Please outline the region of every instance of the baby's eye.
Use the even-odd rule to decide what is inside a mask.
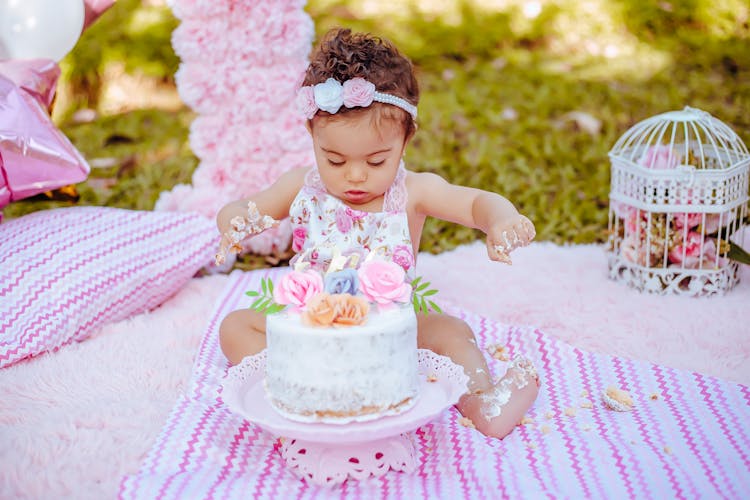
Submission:
[[[378,166],[382,165],[385,161],[384,158],[383,160],[375,161],[368,161],[368,164],[371,166]]]
[[[342,161],[336,161],[331,159],[327,159],[328,163],[333,166],[341,166],[346,162]]]

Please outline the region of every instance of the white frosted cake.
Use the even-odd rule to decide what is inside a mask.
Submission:
[[[269,314],[267,320],[266,392],[273,406],[288,418],[305,421],[336,421],[365,420],[402,412],[412,407],[418,395],[417,329],[414,309],[409,303],[396,305],[384,311],[371,311],[362,324],[350,326],[310,326],[299,313]]]

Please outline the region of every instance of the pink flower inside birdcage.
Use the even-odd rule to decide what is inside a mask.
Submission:
[[[705,112],[690,108],[653,117],[637,124],[622,136],[610,153],[612,168],[608,246],[610,277],[640,290],[662,294],[673,293],[695,295],[710,295],[727,291],[738,281],[738,263],[732,260],[736,237],[743,231],[747,212],[749,155],[745,146],[729,127]]]

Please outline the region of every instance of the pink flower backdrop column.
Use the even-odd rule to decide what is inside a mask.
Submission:
[[[256,192],[268,186],[282,173],[294,167],[311,165],[314,160],[310,139],[294,104],[295,93],[306,67],[314,33],[314,24],[304,9],[305,0],[172,0],[170,4],[176,16],[181,22],[172,35],[172,46],[182,62],[175,76],[180,96],[198,115],[191,126],[189,139],[191,148],[200,161],[193,175],[191,185],[180,184],[161,194],[156,204],[156,210],[197,211],[211,217],[227,202]],[[263,255],[287,248],[291,234],[288,222],[284,221],[280,226],[248,241],[246,249]]]

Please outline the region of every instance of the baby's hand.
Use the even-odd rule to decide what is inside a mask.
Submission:
[[[487,249],[490,260],[511,264],[510,252],[517,248],[528,245],[534,238],[536,233],[533,223],[526,217],[518,214],[517,216],[494,226],[487,232]]]
[[[280,222],[267,215],[261,215],[258,210],[254,202],[248,201],[248,214],[246,217],[238,216],[233,217],[230,221],[230,227],[222,232],[219,249],[215,257],[216,266],[224,263],[229,252],[237,254],[242,251],[242,247],[240,243],[246,238],[261,233],[267,229],[276,225]]]

